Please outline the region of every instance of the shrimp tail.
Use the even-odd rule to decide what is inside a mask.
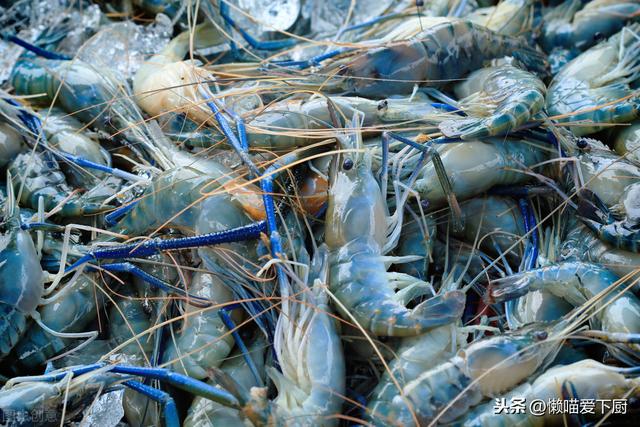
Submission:
[[[474,139],[505,134],[524,124],[544,106],[544,95],[540,90],[532,89],[520,95],[518,101],[508,100],[498,107],[493,114],[487,117],[478,117],[458,118],[444,121],[438,126],[446,137],[459,137],[464,140]]]

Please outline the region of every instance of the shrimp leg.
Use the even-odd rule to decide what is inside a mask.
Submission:
[[[383,135],[383,140],[391,138],[408,145],[430,155],[439,181],[445,194],[450,208],[453,214],[454,224],[454,229],[461,229],[462,225],[461,221],[462,213],[451,183],[445,169],[441,158],[438,152],[433,147],[432,143],[428,143],[424,145],[419,144],[407,138],[386,131]]]

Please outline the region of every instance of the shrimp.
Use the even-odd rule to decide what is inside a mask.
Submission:
[[[640,332],[640,301],[631,291],[623,292],[623,284],[613,288],[619,281],[618,277],[608,270],[598,265],[580,262],[563,262],[507,276],[493,281],[488,289],[487,298],[493,302],[508,300],[522,295],[532,290],[545,290],[565,300],[573,306],[578,307],[597,298],[597,302],[594,306],[597,310],[591,322],[606,332],[635,333]],[[632,343],[631,347],[637,350],[638,346]]]
[[[640,267],[640,254],[623,250],[612,246],[598,238],[595,234],[584,225],[574,219],[568,224],[569,232],[563,241],[560,250],[560,254],[563,260],[571,261],[578,260],[602,265],[618,276],[623,277],[631,273]]]
[[[72,61],[45,59],[25,54],[16,64],[11,75],[11,81],[17,95],[39,95],[30,100],[37,105],[49,106],[54,101],[66,112],[73,115],[85,123],[91,124],[99,128],[108,129],[111,122],[119,119],[118,103],[113,101],[118,92],[116,84],[105,73],[99,73],[89,65],[77,59]]]
[[[118,356],[129,364],[137,366],[145,365],[150,358],[153,351],[153,341],[147,336],[143,336],[125,345],[126,342],[147,330],[152,326],[152,322],[143,305],[136,292],[125,290],[125,298],[119,298],[109,312],[109,322],[110,326],[109,341],[110,346],[114,348],[123,345],[118,352]],[[123,402],[125,417],[131,425],[146,426],[158,425],[160,416],[155,405],[149,399],[130,390],[126,390],[124,395]]]
[[[72,116],[67,115],[56,109],[50,110],[43,124],[43,129],[51,146],[71,155],[77,156],[89,161],[106,166],[111,166],[111,155],[104,149],[88,134],[82,131],[83,125]],[[104,173],[97,171],[89,173],[80,168],[64,163],[62,167],[70,183],[77,186],[86,185],[87,180],[95,182],[97,178],[102,178]]]
[[[87,407],[87,402],[91,402],[94,397],[103,391],[106,385],[116,383],[120,379],[116,376],[106,375],[102,372],[91,372],[86,374],[74,377],[70,374],[63,377],[59,380],[54,382],[41,382],[37,378],[32,381],[25,381],[15,385],[5,386],[0,390],[0,408],[3,412],[4,422],[12,426],[23,426],[46,425],[56,420],[59,424],[62,413],[61,407],[66,404],[66,416],[72,416]],[[42,419],[43,413],[47,415],[46,422]]]
[[[509,396],[521,398],[528,402],[538,399],[544,402],[559,401],[567,399],[567,391],[572,399],[591,400],[607,400],[624,398],[637,395],[637,391],[640,387],[640,381],[639,377],[627,378],[625,369],[608,366],[591,359],[587,359],[563,366],[558,366],[551,368],[532,382],[526,383],[514,390]],[[527,426],[536,427],[548,425],[561,425],[563,421],[563,414],[555,414],[548,410],[541,414],[534,415],[527,410],[517,414],[506,412],[497,414],[494,408],[495,402],[490,402],[480,406],[469,414],[453,423],[458,426],[471,427],[488,427]],[[594,408],[593,415],[585,414],[587,418],[601,419],[609,413],[600,405]]]
[[[420,289],[428,288],[424,282],[410,276],[400,276],[386,271],[384,248],[388,246],[386,205],[382,192],[371,171],[371,151],[349,153],[336,159],[332,171],[325,230],[325,242],[330,249],[329,287],[341,303],[362,326],[377,335],[407,336],[420,334],[426,329],[449,323],[460,317],[464,304],[464,296],[460,291],[454,291],[433,297],[410,309],[405,307]],[[362,148],[360,134],[356,134],[355,149]],[[397,288],[404,288],[401,292],[395,293]]]
[[[137,103],[145,112],[154,117],[170,112],[177,113],[183,113],[189,118],[199,124],[215,125],[215,121],[210,110],[204,105],[205,101],[199,91],[199,85],[203,82],[212,82],[216,79],[210,72],[199,66],[197,62],[183,60],[189,48],[192,35],[188,30],[173,38],[161,52],[153,56],[140,67],[133,78],[133,89]],[[204,23],[197,26],[193,36],[197,40],[201,38],[208,40],[215,39],[208,33],[218,31],[208,23]]]
[[[389,365],[389,372],[385,371],[372,393],[372,397],[367,406],[367,417],[373,421],[384,417],[388,412],[393,399],[399,392],[391,377],[395,378],[402,387],[423,373],[446,361],[455,355],[455,349],[458,339],[462,340],[464,334],[460,333],[455,325],[444,325],[428,331],[423,334],[412,337],[403,338],[399,347],[395,352],[396,356]]]
[[[313,425],[330,426],[337,425],[338,418],[332,416],[340,411],[344,394],[345,382],[345,363],[341,344],[334,320],[330,316],[331,310],[327,303],[327,293],[324,288],[326,280],[326,250],[321,247],[316,254],[315,259],[317,274],[302,277],[300,286],[291,285],[291,290],[302,289],[284,308],[285,312],[279,316],[275,331],[274,348],[282,373],[271,366],[267,368],[267,373],[278,389],[278,397],[272,401],[267,400],[267,388],[251,388],[248,398],[242,409],[243,414],[257,426],[268,425]],[[313,285],[310,289],[304,284],[313,279]]]
[[[620,201],[616,214],[623,218],[619,220],[611,219],[603,222],[599,216],[586,216],[582,218],[583,222],[597,234],[600,239],[609,243],[618,248],[634,252],[640,252],[640,183],[634,183],[626,187]],[[592,214],[591,206],[586,205],[582,199],[579,208],[579,212],[588,215]]]
[[[197,380],[162,369],[146,369],[133,366],[113,364],[97,364],[53,371],[42,376],[11,378],[0,391],[0,409],[5,417],[4,421],[10,425],[34,425],[36,414],[54,412],[56,420],[63,424],[72,419],[96,397],[105,391],[109,392],[116,386],[123,385],[130,389],[150,396],[162,405],[166,424],[172,426],[179,425],[179,420],[174,400],[168,393],[145,385],[131,378],[139,377],[159,379],[187,392],[194,392],[236,408],[239,403],[230,394]]]
[[[229,354],[233,346],[233,338],[218,314],[218,310],[207,310],[197,309],[188,305],[185,311],[186,320],[182,328],[175,338],[170,343],[163,356],[164,362],[171,362],[175,360],[171,365],[174,371],[183,373],[194,378],[201,379],[206,377],[208,369],[219,366]],[[218,305],[233,301],[233,296],[230,290],[223,285],[222,280],[213,275],[198,272],[194,276],[189,288],[190,294],[208,299],[213,304]],[[239,322],[240,318],[234,312],[235,322]]]
[[[638,244],[640,237],[638,230],[638,197],[640,186],[635,182],[640,176],[640,167],[632,162],[622,159],[597,140],[590,140],[584,138],[578,141],[581,148],[576,154],[578,172],[584,182],[578,189],[579,198],[578,212],[584,223],[597,233],[600,238],[618,248],[637,252],[640,248]]]
[[[50,211],[57,207],[56,213],[61,216],[69,217],[96,214],[105,211],[111,207],[102,204],[103,199],[94,199],[84,195],[73,194],[71,189],[67,183],[65,175],[61,171],[59,165],[51,153],[27,152],[18,155],[9,166],[9,170],[16,179],[16,183],[21,187],[20,202],[34,210],[38,209],[39,198],[43,199],[45,210]]]
[[[230,408],[208,399],[200,397],[196,397],[190,407],[188,413],[187,417],[184,422],[184,427],[199,427],[240,425],[244,422],[246,426],[248,420],[242,420],[240,412],[236,409]],[[235,351],[221,366],[220,370],[235,379],[239,386],[248,390],[254,387],[259,387],[254,374],[245,361],[241,352]],[[257,334],[251,342],[249,349],[249,354],[256,368],[260,374],[264,373],[266,342],[262,335]]]
[[[564,321],[539,325],[534,324],[520,330],[474,342],[447,361],[433,368],[423,372],[403,386],[401,394],[396,395],[383,413],[379,413],[373,423],[380,425],[392,424],[405,426],[426,425],[437,420],[441,423],[447,423],[466,413],[470,408],[479,404],[484,397],[489,397],[509,390],[530,377],[533,373],[553,360],[561,344],[554,336],[564,325]]]
[[[443,113],[431,105],[431,100],[425,95],[419,93],[411,97],[391,98],[375,101],[364,98],[336,96],[313,98],[305,101],[294,99],[281,101],[257,111],[255,118],[247,121],[247,134],[252,147],[271,149],[287,149],[307,145],[312,141],[333,137],[330,112],[327,104],[331,103],[337,111],[347,116],[351,116],[355,110],[364,114],[363,127],[374,127],[396,122],[409,122],[436,123]]]
[[[0,358],[6,356],[17,343],[27,329],[27,318],[37,309],[44,291],[45,274],[41,268],[34,244],[28,232],[21,229],[19,209],[14,203],[11,185],[8,186],[8,199],[5,205],[5,213],[4,232],[0,249],[0,310],[2,318],[0,325]]]
[[[425,95],[419,92],[410,97],[390,98],[377,101],[359,97],[334,96],[310,97],[302,100],[297,96],[270,104],[265,107],[257,107],[242,114],[246,125],[247,138],[251,147],[273,150],[285,150],[308,145],[313,142],[333,137],[331,114],[327,105],[331,103],[337,112],[349,116],[356,110],[364,114],[364,126],[374,128],[396,123],[409,122],[418,122],[426,124],[434,124],[440,121],[443,115],[442,111],[431,105],[432,101]],[[218,132],[208,127],[203,127],[180,116],[173,115],[163,124],[163,128],[173,139],[194,147],[210,147],[213,141],[221,140],[221,136]],[[221,92],[218,96],[227,96]]]
[[[84,331],[89,324],[96,319],[97,313],[104,303],[104,299],[100,294],[96,294],[94,283],[98,276],[96,273],[85,273],[78,278],[74,284],[62,288],[55,297],[56,302],[44,305],[39,309],[41,321],[51,329],[69,334]],[[72,341],[69,337],[61,337],[52,335],[40,327],[33,325],[13,348],[14,359],[20,368],[29,372],[34,372],[45,366],[47,361],[68,348]]]
[[[484,137],[505,134],[523,125],[541,111],[545,104],[545,96],[546,88],[543,82],[535,75],[508,64],[485,68],[472,72],[465,81],[456,85],[455,90],[457,96],[460,100],[460,108],[466,113],[468,117],[445,120],[439,126],[444,135],[448,137],[459,137],[464,140]]]
[[[586,3],[580,0],[570,0],[563,3],[545,14],[545,24],[540,42],[541,46],[546,52],[550,52],[554,49],[561,48],[583,51],[621,30],[628,22],[635,19],[640,11],[640,3],[636,0],[593,0]],[[582,9],[578,10],[583,5]]]
[[[578,140],[579,148],[575,154],[578,173],[583,183],[575,183],[575,190],[579,192],[585,190],[595,194],[601,203],[616,212],[621,211],[621,207],[616,207],[622,199],[628,187],[640,178],[640,166],[634,164],[619,156],[598,140],[583,138]]]
[[[548,150],[537,142],[507,138],[488,138],[482,141],[473,141],[440,145],[437,147],[456,196],[459,200],[473,197],[482,193],[497,185],[512,185],[521,184],[529,180],[528,175],[516,171],[538,164],[546,160],[549,154]],[[433,163],[429,163],[422,169],[413,189],[420,193],[421,197],[429,202],[429,208],[437,208],[447,204],[447,199],[444,190],[438,181],[436,171]]]
[[[335,85],[337,90],[345,91],[360,96],[378,98],[396,94],[411,93],[415,84],[425,84],[431,86],[438,86],[462,77],[468,73],[480,68],[487,61],[511,55],[525,65],[529,70],[544,74],[547,64],[544,56],[524,40],[495,33],[488,29],[468,21],[439,18],[435,20],[434,25],[426,29],[409,41],[392,43],[388,46],[371,49],[353,59],[345,59],[339,66],[338,74],[334,79],[339,79]],[[329,82],[328,89],[333,88]]]
[[[462,327],[456,324],[437,327],[418,336],[402,338],[394,358],[389,365],[389,370],[385,371],[373,392],[373,397],[368,405],[367,418],[374,423],[383,421],[386,415],[393,412],[394,400],[408,383],[419,377],[424,372],[429,371],[446,362],[456,355],[456,350],[465,347],[468,340],[468,334],[477,327]],[[460,250],[449,247],[450,253],[449,257],[453,262],[450,270],[444,275],[440,288],[440,292],[457,288],[462,281],[468,281],[469,267],[474,263],[468,257],[477,258],[477,254],[473,252],[462,254]]]
[[[254,219],[262,219],[264,215],[264,210],[259,190],[254,184],[242,188],[242,183],[246,181],[240,179],[234,180],[222,165],[218,165],[220,172],[216,174],[207,174],[191,167],[179,167],[165,172],[155,177],[132,209],[115,226],[118,231],[123,234],[139,234],[166,224],[182,230],[188,233],[193,233],[193,226],[202,212],[202,202],[206,200],[208,192],[214,192],[218,187],[218,182],[224,187],[228,188],[233,197],[227,201],[236,203],[243,207]]]
[[[633,94],[635,85],[640,77],[640,38],[638,34],[640,24],[631,24],[605,41],[589,49],[564,66],[553,79],[547,91],[546,108],[551,117],[561,123],[570,123],[569,128],[576,136],[591,134],[606,128],[610,124],[632,122],[638,115],[638,99]]]
[[[90,126],[118,136],[118,140],[122,141],[137,152],[141,149],[159,165],[164,166],[170,162],[156,147],[149,134],[148,129],[138,108],[130,99],[130,95],[125,84],[119,84],[113,76],[106,69],[98,70],[79,59],[69,60],[45,59],[26,54],[14,66],[11,76],[11,82],[17,95],[34,96],[29,100],[37,105],[47,106],[56,105],[64,111]]]

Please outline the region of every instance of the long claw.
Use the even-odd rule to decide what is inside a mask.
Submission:
[[[114,365],[111,372],[138,376],[145,378],[155,379],[169,384],[175,387],[193,394],[214,401],[231,408],[239,408],[239,401],[231,393],[185,375],[176,373],[167,369],[157,368],[150,368],[122,365]]]
[[[122,272],[131,274],[141,279],[155,288],[163,290],[170,293],[175,293],[188,299],[195,305],[207,307],[212,303],[207,299],[192,295],[181,289],[161,280],[138,267],[128,262],[122,263],[104,264],[100,267],[111,272]],[[198,304],[194,303],[198,300]]]
[[[263,232],[267,230],[265,221],[259,221],[251,224],[223,231],[189,237],[173,239],[156,239],[144,242],[139,244],[135,243],[95,250],[83,256],[73,264],[66,268],[65,272],[70,271],[92,260],[107,259],[115,259],[139,257],[147,257],[158,253],[165,250],[187,249],[248,240],[258,239]]]

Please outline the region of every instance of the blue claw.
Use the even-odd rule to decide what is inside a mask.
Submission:
[[[53,154],[61,158],[72,162],[80,166],[102,171],[123,179],[130,181],[144,181],[146,178],[115,168],[96,163],[80,157],[64,152],[55,150]]]
[[[133,380],[130,380],[123,383],[127,387],[143,395],[160,404],[163,408],[164,423],[166,427],[180,427],[180,421],[178,415],[177,408],[173,398],[169,394],[165,392]]]
[[[43,49],[30,43],[25,40],[13,35],[2,33],[2,38],[13,43],[18,45],[32,52],[37,55],[42,57],[46,59],[57,60],[71,60],[72,57],[65,55],[49,51],[50,50]]]
[[[102,249],[98,249],[83,256],[65,270],[67,272],[72,270],[92,260],[109,259],[116,259],[140,257],[147,257],[158,253],[165,250],[188,249],[225,243],[236,242],[255,239],[259,238],[260,234],[268,230],[265,221],[259,221],[248,225],[235,228],[228,230],[190,237],[171,239],[155,239],[141,243],[126,244]]]
[[[104,216],[104,222],[106,226],[111,227],[116,225],[118,219],[124,216],[136,206],[139,200],[127,204],[115,210]]]
[[[226,406],[234,408],[239,408],[239,402],[231,393],[206,383],[181,374],[176,373],[170,370],[162,368],[150,368],[122,365],[114,365],[110,372],[137,376],[162,381],[182,390],[190,393],[219,403]]]
[[[553,193],[553,189],[546,186],[538,185],[527,185],[521,186],[506,185],[502,186],[498,186],[492,187],[489,191],[490,194],[504,196],[509,196],[517,198],[527,198],[536,195],[542,195],[549,194]]]
[[[452,112],[457,113],[457,114],[462,116],[466,116],[466,115],[463,111],[456,107],[446,103],[439,102],[430,103],[432,107],[444,110],[448,112]]]
[[[261,181],[261,187],[263,194],[263,200],[266,216],[267,229],[270,241],[271,256],[275,259],[279,257],[283,252],[281,238],[277,226],[275,206],[273,198],[273,184],[277,170],[294,162],[298,159],[297,153],[293,152],[280,158],[268,168],[262,176]],[[288,283],[286,275],[281,265],[276,264],[275,267],[281,294],[286,295],[288,291]]]
[[[263,386],[262,378],[261,378],[256,366],[252,359],[249,351],[241,337],[233,320],[227,312],[236,308],[240,308],[240,304],[234,304],[232,305],[223,307],[218,312],[219,316],[225,325],[231,332],[234,339],[254,377],[259,387]]]
[[[219,3],[219,7],[220,15],[225,21],[229,25],[239,32],[245,41],[253,48],[259,50],[278,50],[292,47],[297,44],[297,40],[290,38],[290,39],[267,41],[258,41],[243,29],[233,20],[229,14],[229,6],[225,0],[221,0]]]
[[[55,156],[61,159],[77,164],[78,166],[85,167],[102,171],[123,179],[131,181],[137,181],[146,180],[144,178],[116,168],[113,168],[87,160],[87,159],[64,152],[49,146],[46,138],[42,130],[42,123],[39,117],[29,112],[22,106],[14,100],[7,98],[2,99],[14,106],[18,107],[18,117],[34,136],[39,136],[44,144],[51,152]]]
[[[131,274],[141,279],[155,288],[163,290],[167,292],[177,294],[188,299],[192,305],[206,307],[212,304],[208,299],[189,294],[185,291],[166,282],[146,272],[140,268],[128,262],[123,263],[101,264],[102,269],[112,272],[119,272]]]
[[[108,365],[104,363],[96,363],[94,364],[72,368],[71,369],[36,377],[36,381],[53,382],[59,381],[67,376],[70,371],[75,376],[79,376],[107,366],[109,367],[108,372],[113,373],[153,379],[172,385],[172,386],[195,395],[203,397],[229,407],[238,409],[240,405],[236,397],[226,391],[196,379],[177,373],[165,368],[152,368],[124,365]]]
[[[249,148],[248,138],[247,136],[245,124],[242,118],[234,113],[238,135],[240,141],[240,145],[243,151],[248,152]]]
[[[298,159],[297,153],[289,153],[279,159],[268,168],[262,176],[261,181],[261,187],[263,194],[263,199],[266,215],[267,230],[269,234],[271,245],[271,253],[274,258],[279,256],[282,252],[281,238],[277,229],[277,223],[275,211],[275,204],[272,195],[274,191],[273,187],[273,183],[277,174],[277,170],[292,163]]]
[[[528,233],[532,230],[530,241],[530,245],[525,256],[530,258],[528,269],[533,269],[536,265],[538,254],[538,233],[536,229],[536,219],[533,210],[527,200],[521,197],[518,201],[521,212],[524,222],[525,232]]]
[[[420,16],[416,14],[396,13],[391,13],[386,15],[382,15],[359,24],[352,25],[344,29],[341,33],[344,33],[367,27],[389,19],[403,17],[410,18],[408,17]]]
[[[304,60],[296,61],[274,61],[270,63],[282,67],[296,67],[300,69],[304,69],[313,66],[318,66],[323,61],[327,59],[332,58],[340,54],[351,51],[356,50],[352,48],[340,48],[328,52],[324,54],[317,55],[308,59]]]
[[[60,225],[46,222],[28,222],[24,223],[21,223],[21,230],[38,230],[58,232],[64,232],[65,227]]]
[[[213,100],[206,100],[207,105],[213,113],[224,135],[245,164],[255,176],[259,176],[260,174],[257,168],[253,163],[247,153],[248,149],[248,143],[244,124],[240,118],[240,117],[234,114],[236,119],[240,137],[240,141],[235,135],[229,123]],[[204,89],[199,87],[201,95],[208,99],[208,95]]]

